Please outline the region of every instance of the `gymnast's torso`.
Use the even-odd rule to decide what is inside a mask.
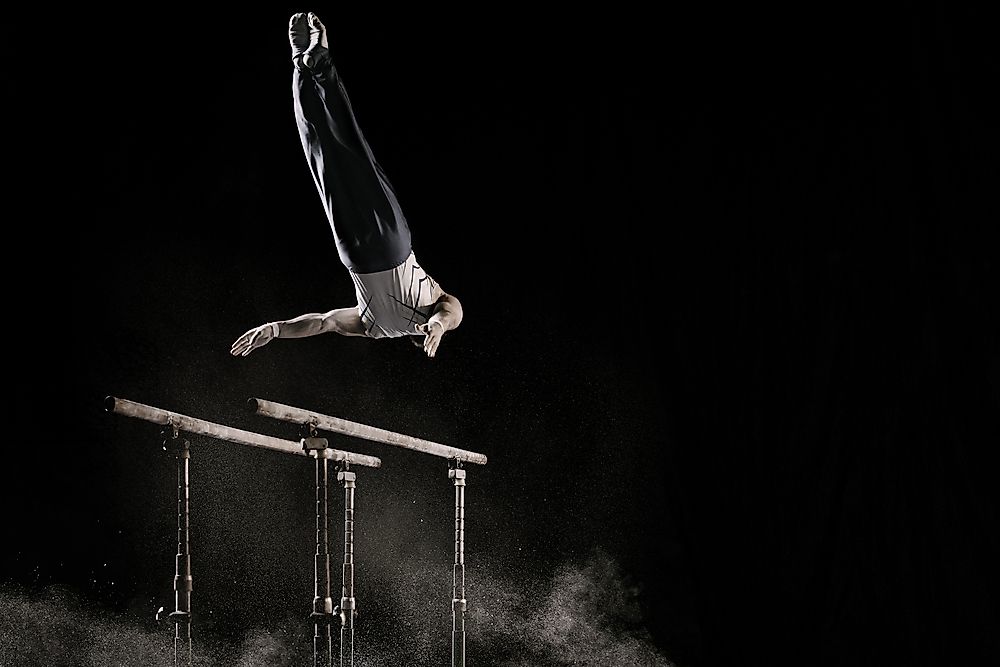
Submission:
[[[443,289],[420,267],[412,250],[404,261],[392,269],[371,273],[359,273],[349,271],[355,286],[359,315],[365,328],[365,335],[374,338],[397,337],[422,334],[415,327],[425,324],[433,313],[434,305],[443,293]]]

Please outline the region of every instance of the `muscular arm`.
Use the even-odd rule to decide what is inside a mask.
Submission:
[[[301,315],[292,319],[277,322],[278,338],[299,338],[312,336],[324,333],[336,333],[347,336],[362,336],[365,332],[356,308],[341,308],[322,313],[313,313]]]
[[[459,326],[463,318],[463,311],[461,303],[457,298],[450,294],[445,293],[436,301],[432,316],[428,319],[428,324],[435,323],[441,324],[443,332],[455,329]]]
[[[461,302],[454,296],[443,292],[436,302],[431,316],[426,323],[417,328],[425,334],[423,348],[428,357],[434,357],[439,346],[442,337],[445,332],[455,329],[461,324],[464,314]]]
[[[312,313],[301,315],[292,319],[264,324],[247,331],[234,342],[230,353],[235,356],[246,356],[254,350],[266,344],[275,338],[299,338],[312,336],[324,333],[336,333],[347,336],[362,336],[366,333],[356,308],[341,308],[322,313]]]

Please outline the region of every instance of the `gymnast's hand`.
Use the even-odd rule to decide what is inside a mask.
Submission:
[[[429,358],[433,358],[439,346],[444,333],[444,325],[438,320],[433,319],[428,322],[417,326],[417,330],[425,334],[422,348]]]
[[[276,337],[276,328],[271,322],[254,328],[241,335],[232,345],[231,352],[232,356],[247,356],[252,351],[265,345]]]

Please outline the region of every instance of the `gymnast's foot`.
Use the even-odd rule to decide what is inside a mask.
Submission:
[[[297,13],[292,15],[289,21],[289,39],[292,52],[292,60],[296,67],[300,67],[302,55],[310,46],[310,30],[306,14],[302,13]]]
[[[325,27],[318,17],[313,13],[309,12],[306,18],[308,30],[308,45],[302,56],[302,63],[307,69],[312,69],[321,63],[328,55],[328,42]]]

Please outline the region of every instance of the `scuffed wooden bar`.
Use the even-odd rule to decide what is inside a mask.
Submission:
[[[180,431],[197,435],[202,435],[229,442],[302,456],[307,456],[300,443],[243,430],[176,413],[124,399],[108,396],[105,400],[105,409],[110,412],[163,425],[171,424]],[[321,457],[336,461],[344,461],[358,465],[377,468],[381,466],[381,460],[376,457],[333,449],[326,449]]]
[[[483,465],[487,464],[487,457],[482,454],[457,448],[391,431],[274,402],[251,397],[248,402],[249,409],[257,414],[297,424],[314,424],[318,429],[413,450],[444,458]]]

